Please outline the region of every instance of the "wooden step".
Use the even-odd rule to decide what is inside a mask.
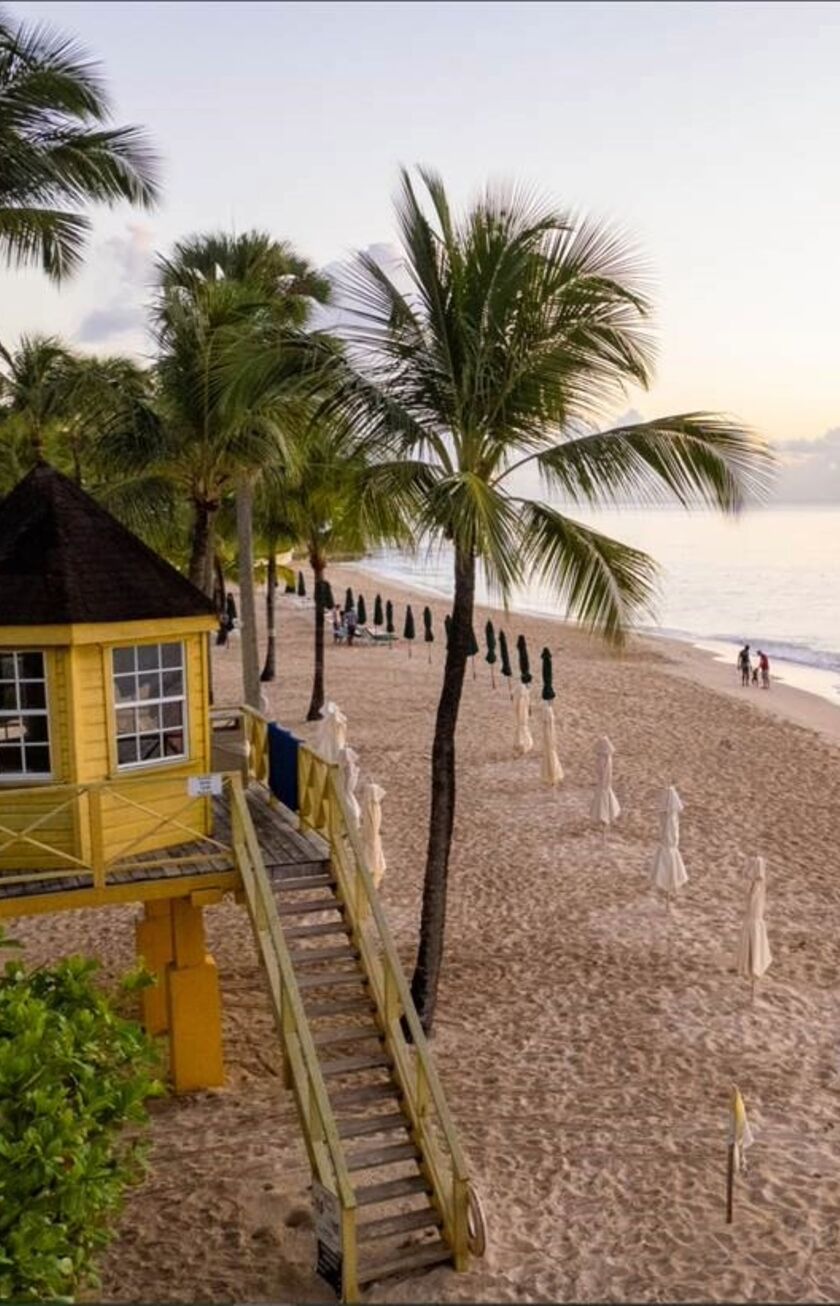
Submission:
[[[306,1014],[309,1019],[352,1013],[370,1013],[375,1010],[375,1004],[371,997],[356,998],[315,1003],[306,1006]]]
[[[279,915],[286,915],[295,916],[324,911],[341,911],[340,904],[336,898],[331,897],[309,901],[300,901],[288,903],[278,903],[276,909]]]
[[[399,1091],[392,1081],[365,1084],[333,1092],[328,1088],[331,1103],[334,1110],[338,1108],[367,1104],[380,1103],[389,1098],[396,1101],[399,1097]]]
[[[338,1122],[338,1133],[341,1138],[352,1138],[384,1132],[390,1132],[398,1129],[407,1130],[409,1126],[408,1119],[400,1112],[368,1117],[346,1119]]]
[[[428,1181],[422,1176],[417,1175],[388,1181],[378,1184],[356,1188],[355,1193],[358,1205],[363,1206],[385,1203],[407,1195],[429,1191]]]
[[[293,964],[319,962],[343,959],[354,961],[358,960],[359,954],[355,949],[347,945],[321,949],[301,949],[293,951],[290,954]]]
[[[271,878],[272,886],[275,890],[290,891],[298,891],[324,887],[335,883],[330,874],[314,874],[305,876],[285,877],[275,876]]]
[[[358,1282],[360,1286],[368,1284],[378,1280],[401,1275],[412,1270],[452,1261],[452,1251],[441,1239],[431,1243],[418,1244],[415,1248],[396,1251],[387,1259],[360,1265],[358,1272]]]
[[[379,1052],[353,1057],[344,1057],[322,1062],[321,1068],[323,1076],[331,1076],[369,1069],[391,1066],[391,1058],[387,1053]]]
[[[351,1172],[384,1166],[412,1160],[420,1156],[419,1150],[413,1142],[389,1144],[366,1149],[354,1154],[347,1154],[347,1160],[348,1168]]]
[[[389,1216],[357,1225],[357,1236],[359,1241],[363,1242],[391,1236],[416,1229],[439,1226],[443,1223],[438,1211],[429,1206],[418,1210],[414,1210],[397,1215]]]
[[[332,1044],[361,1041],[367,1039],[376,1039],[381,1041],[383,1036],[376,1026],[370,1024],[365,1026],[351,1026],[338,1029],[327,1030],[313,1035],[313,1041],[316,1047],[328,1046]]]
[[[297,981],[298,988],[302,989],[318,987],[327,987],[332,985],[361,984],[364,978],[362,972],[356,967],[353,971],[327,972],[312,975],[298,976]]]
[[[284,927],[283,933],[286,940],[343,933],[345,935],[350,932],[344,920],[333,923],[327,923],[299,926]]]

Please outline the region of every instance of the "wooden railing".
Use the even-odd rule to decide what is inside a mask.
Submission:
[[[328,763],[304,745],[299,750],[299,817],[302,830],[314,830],[328,841],[340,898],[344,904],[355,947],[359,950],[385,1040],[412,1125],[413,1136],[422,1154],[421,1165],[430,1184],[457,1270],[467,1269],[470,1239],[469,1224],[470,1196],[468,1174],[462,1151],[394,943],[363,855],[360,838],[346,802],[338,766]]]
[[[245,799],[241,779],[237,774],[232,780],[231,799],[233,846],[258,946],[267,975],[273,1008],[283,1044],[284,1074],[294,1092],[313,1174],[324,1188],[335,1197],[340,1209],[342,1256],[342,1298],[346,1303],[358,1300],[356,1218],[356,1200],[338,1132],[293,969],[292,961],[281,927],[272,890]]]
[[[248,777],[264,785],[268,783],[269,764],[268,741],[268,721],[261,713],[246,705],[238,705],[230,707],[211,707],[211,721],[215,737],[221,737],[226,729],[230,729],[247,747],[247,762],[246,766]]]

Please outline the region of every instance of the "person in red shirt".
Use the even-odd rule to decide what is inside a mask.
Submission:
[[[763,651],[758,650],[759,669],[761,678],[761,684],[764,689],[769,689],[769,660],[767,655]]]

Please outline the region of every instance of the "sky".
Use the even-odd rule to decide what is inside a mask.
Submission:
[[[261,227],[287,239],[320,265],[335,265],[357,249],[396,241],[391,201],[400,164],[430,163],[442,173],[455,199],[464,204],[489,177],[522,179],[568,208],[614,223],[638,245],[651,271],[659,351],[655,385],[646,393],[629,393],[626,406],[645,417],[702,408],[733,413],[781,447],[832,479],[840,500],[840,404],[837,289],[840,284],[840,172],[835,159],[840,100],[840,3],[715,3],[17,3],[5,1],[11,15],[73,32],[104,64],[118,122],[143,124],[164,159],[164,198],[157,212],[97,211],[86,267],[61,291],[36,274],[0,273],[0,340],[7,344],[22,330],[45,329],[65,334],[87,349],[149,353],[142,323],[155,254],[188,232]]]

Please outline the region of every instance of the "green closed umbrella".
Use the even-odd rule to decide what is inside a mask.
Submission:
[[[411,656],[411,650],[413,641],[415,637],[415,624],[411,605],[407,606],[403,633],[408,645],[409,659]]]
[[[393,616],[393,606],[392,601],[388,600],[385,607],[386,617],[386,633],[392,636],[395,632]],[[390,650],[393,646],[393,641],[389,641],[388,646]]]
[[[297,595],[301,597],[306,597],[306,588],[304,578],[302,571],[298,571],[297,588]]]
[[[367,626],[367,614],[365,602],[363,595],[360,593],[357,600],[357,619],[360,626]]]
[[[450,614],[447,614],[444,619],[446,642],[447,648],[449,647],[451,639],[452,625],[452,619]]]
[[[331,612],[335,605],[334,598],[329,581],[323,579],[318,583],[320,587],[320,597],[321,605],[324,611]]]
[[[292,594],[293,596],[296,592],[296,588],[294,582],[288,582],[285,584],[284,593],[287,595]]]
[[[426,606],[423,611],[424,633],[424,640],[428,646],[428,659],[430,665],[431,663],[431,646],[434,640],[432,612],[430,608]]]
[[[468,653],[471,660],[472,672],[472,676],[475,681],[476,678],[475,661],[475,657],[480,651],[474,630],[471,626]]]
[[[533,679],[530,669],[528,653],[526,641],[524,636],[520,635],[517,639],[517,649],[521,683],[524,685],[529,685]]]
[[[511,684],[512,672],[506,636],[503,630],[500,630],[499,635],[500,666],[501,674],[507,678],[509,689],[509,696],[512,696],[512,689]]]
[[[541,655],[542,663],[542,691],[541,696],[544,701],[552,701],[556,696],[553,686],[553,673],[552,656],[548,648],[543,648]]]
[[[354,609],[354,602],[352,590],[349,586],[346,591],[344,611],[348,612]]]
[[[383,607],[381,596],[378,592],[375,597],[373,623],[375,628],[379,628],[384,624]]]
[[[494,665],[497,659],[496,648],[496,636],[492,620],[487,620],[485,628],[485,634],[487,649],[485,660],[490,665],[492,687],[495,689],[495,676]]]

